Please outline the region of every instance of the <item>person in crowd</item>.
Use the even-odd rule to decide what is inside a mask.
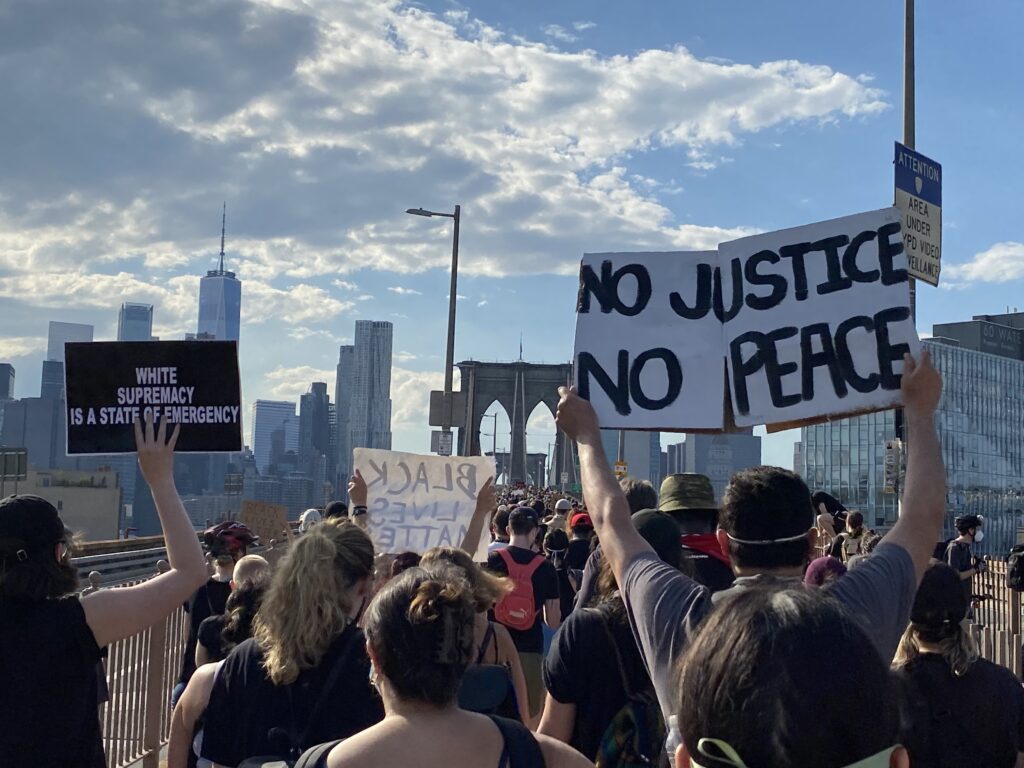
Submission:
[[[822,556],[810,562],[804,575],[804,585],[808,587],[823,587],[841,578],[848,570],[840,559],[829,556]]]
[[[558,530],[565,532],[568,527],[568,516],[572,508],[571,502],[565,498],[556,500],[553,515],[546,521],[549,531]]]
[[[602,560],[598,580],[598,601],[596,607],[576,609],[560,626],[544,663],[544,679],[547,695],[539,732],[570,744],[592,761],[596,760],[601,749],[608,749],[610,726],[623,709],[632,703],[633,713],[646,723],[653,719],[656,727],[648,730],[640,752],[651,760],[662,750],[664,726],[650,680],[633,637],[615,579],[607,560]],[[638,532],[669,566],[679,568],[681,557],[678,525],[668,514],[654,510],[635,513],[631,518]],[[640,754],[633,757],[640,764]]]
[[[669,514],[677,523],[682,535],[681,571],[713,592],[721,591],[732,586],[734,578],[729,557],[723,550],[715,532],[717,528],[719,512],[710,480],[707,476],[695,473],[680,473],[666,476],[662,482],[659,494],[658,509]]]
[[[222,660],[234,646],[251,636],[253,621],[261,603],[271,575],[271,566],[264,558],[257,555],[246,555],[235,564],[230,584],[231,592],[226,603],[225,612],[208,617],[200,624],[197,636],[195,664],[197,668],[204,664]]]
[[[511,578],[515,589],[495,606],[494,619],[506,626],[517,648],[527,682],[530,717],[538,717],[543,701],[543,688],[541,667],[544,640],[542,622],[552,629],[557,629],[561,619],[560,602],[556,571],[548,560],[531,549],[539,526],[536,511],[529,507],[517,507],[510,515],[508,527],[510,541],[508,546],[488,555],[487,567],[493,573]]]
[[[322,516],[320,510],[315,508],[306,509],[300,516],[299,533],[306,533],[313,527],[322,521]]]
[[[946,564],[936,564],[927,570],[918,590],[911,613],[911,622],[902,639],[893,667],[906,684],[906,728],[902,741],[907,746],[913,768],[1013,768],[1024,763],[1024,689],[1011,671],[979,657],[978,648],[965,624],[968,603],[960,587],[959,574]]]
[[[346,503],[338,500],[333,500],[326,505],[324,510],[323,519],[325,520],[348,518],[348,507]]]
[[[380,692],[386,714],[385,720],[331,748],[327,761],[328,768],[378,768],[382,766],[415,766],[419,768],[517,768],[544,764],[550,768],[583,768],[591,764],[569,747],[545,736],[533,736],[521,723],[461,710],[456,702],[463,676],[476,652],[474,628],[478,605],[473,591],[460,570],[435,563],[424,569],[410,569],[388,584],[375,598],[366,617],[367,648],[371,658],[374,684]]]
[[[672,713],[673,670],[692,633],[713,608],[711,591],[661,561],[630,523],[627,504],[604,455],[597,418],[590,404],[563,386],[556,422],[578,446],[584,493],[601,542],[621,590],[631,624],[665,713]],[[859,621],[882,659],[891,659],[905,627],[916,588],[938,536],[945,507],[945,472],[933,417],[941,392],[941,379],[925,349],[919,363],[906,354],[901,385],[907,424],[912,433],[901,517],[866,563],[826,588]],[[762,467],[737,473],[725,492],[716,537],[729,555],[737,578],[732,588],[714,594],[715,600],[765,581],[785,579],[798,586],[815,549],[816,525],[808,487],[798,475],[778,468]]]
[[[203,540],[214,568],[214,572],[186,603],[186,644],[178,681],[172,692],[171,704],[173,708],[195,671],[199,628],[207,618],[224,614],[231,589],[231,582],[236,563],[247,554],[248,547],[257,539],[248,527],[238,521],[225,521],[209,528],[203,534]]]
[[[570,521],[571,538],[568,543],[568,549],[566,557],[566,564],[568,568],[575,570],[582,570],[585,566],[587,560],[590,555],[591,544],[594,534],[593,522],[586,512],[574,514]]]
[[[959,535],[947,545],[945,553],[945,562],[958,574],[961,581],[960,587],[970,608],[972,597],[972,580],[975,575],[984,571],[984,561],[976,558],[973,554],[972,545],[981,542],[984,535],[983,528],[984,518],[977,515],[970,514],[956,518],[954,523]]]
[[[508,546],[510,541],[508,531],[509,518],[511,513],[510,507],[503,504],[498,507],[491,524],[492,541],[488,546],[488,553],[489,555]]]
[[[134,428],[140,469],[152,493],[164,535],[170,570],[138,585],[116,589],[101,589],[81,598],[76,595],[79,574],[71,561],[74,539],[51,503],[34,495],[13,495],[0,500],[0,685],[0,765],[42,768],[102,768],[105,764],[97,705],[97,667],[104,647],[152,626],[172,613],[207,577],[202,549],[174,485],[173,452],[180,428],[176,426],[169,438],[164,420],[156,428],[149,417]]]
[[[820,490],[812,493],[812,503],[817,514],[816,522],[818,530],[819,547],[828,548],[832,545],[836,537],[845,525],[848,511],[842,503],[829,493]]]
[[[394,578],[406,570],[411,568],[418,567],[421,561],[421,554],[414,552],[408,551],[397,554],[392,561],[390,567],[390,578]]]
[[[849,563],[850,559],[855,556],[868,554],[867,543],[870,538],[869,532],[865,526],[863,514],[858,511],[850,511],[846,520],[846,530],[835,537],[829,550],[829,555],[838,559],[845,563]]]
[[[630,477],[623,477],[619,482],[631,511],[634,515],[638,511],[658,508],[658,493],[649,481]]]
[[[567,555],[570,546],[570,542],[564,530],[549,530],[544,539],[544,554],[555,569],[557,578],[562,622],[573,609],[575,592],[569,581],[568,572]]]
[[[370,598],[374,552],[369,536],[356,525],[344,521],[319,524],[295,541],[276,569],[255,624],[254,637],[241,643],[219,664],[206,665],[197,671],[173,713],[168,758],[168,768],[184,768],[197,720],[205,718],[199,755],[217,765],[236,766],[244,759],[264,754],[295,758],[306,747],[354,734],[382,719],[381,706],[369,683],[369,665],[362,631],[356,626]]]
[[[669,741],[676,768],[768,766],[775,768],[902,768],[915,764],[900,745],[899,684],[859,624],[836,601],[823,599],[820,591],[759,586],[734,592],[704,623],[683,656],[677,675]],[[822,696],[821,669],[829,668],[828,694]]]
[[[436,547],[425,553],[421,562],[424,567],[437,564],[447,564],[460,570],[472,591],[476,608],[473,627],[473,645],[475,653],[470,660],[470,665],[492,665],[504,667],[507,671],[508,683],[505,698],[495,713],[518,720],[534,730],[535,726],[534,719],[530,717],[526,681],[516,647],[507,629],[502,624],[488,620],[488,614],[501,599],[514,589],[510,580],[492,575],[474,562],[466,551],[452,547]]]

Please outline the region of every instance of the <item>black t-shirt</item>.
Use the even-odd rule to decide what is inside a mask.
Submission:
[[[956,540],[952,540],[947,547],[946,556],[947,564],[957,572],[962,573],[974,567],[973,559],[970,544]],[[969,606],[972,596],[972,579],[962,579],[961,585]]]
[[[556,575],[557,579],[561,613],[561,619],[564,620],[574,608],[575,593],[569,580],[567,568],[563,566],[562,568],[556,568]]]
[[[267,677],[262,665],[263,654],[255,639],[246,640],[231,651],[217,674],[205,716],[202,756],[220,765],[236,765],[245,758],[260,755],[284,755],[289,748],[287,733],[306,734],[302,748],[350,736],[375,724],[383,718],[382,703],[369,682],[370,663],[366,654],[364,634],[352,624],[331,645],[318,667],[301,672],[295,682],[287,686],[275,686]],[[344,656],[344,667],[321,703],[321,696],[336,664]],[[283,740],[270,738],[270,729],[282,729]],[[350,643],[354,646],[345,654]]]
[[[712,592],[718,592],[731,588],[735,580],[735,575],[730,566],[718,559],[696,549],[689,547],[684,544],[682,548],[680,564],[680,570],[698,583],[706,587]]]
[[[517,650],[523,653],[542,653],[544,644],[542,627],[543,617],[542,609],[546,600],[560,598],[556,569],[542,556],[529,549],[509,545],[506,550],[517,564],[527,565],[535,558],[540,558],[545,561],[534,571],[532,579],[535,607],[538,613],[533,626],[529,630],[523,631],[511,627],[507,628]],[[508,568],[500,555],[496,552],[488,556],[487,568],[498,575],[508,576]]]
[[[937,654],[923,654],[898,671],[905,684],[907,704],[905,716],[907,730],[900,739],[909,751],[911,765],[915,768],[1011,768],[1016,765],[1017,753],[1024,750],[1024,690],[1011,671],[979,658],[961,678],[953,675],[947,663]]]
[[[543,667],[544,683],[550,695],[560,702],[576,704],[576,719],[570,744],[590,760],[594,760],[603,735],[613,718],[627,702],[627,696],[608,635],[603,625],[606,621],[619,652],[626,678],[635,692],[650,688],[651,684],[624,612],[611,612],[604,606],[599,609],[580,609],[573,612],[556,633]]]
[[[0,602],[0,766],[31,766],[35,768],[103,768],[105,764],[97,706],[97,667],[101,654],[78,597],[30,603]]]
[[[218,614],[207,618],[200,625],[197,636],[197,643],[206,649],[210,662],[220,661],[225,657],[222,633],[228,618],[226,614]]]
[[[195,651],[200,627],[203,621],[210,616],[223,614],[226,609],[226,603],[231,591],[230,583],[220,581],[212,578],[199,588],[186,605],[186,610],[190,616],[190,629],[186,644],[179,681],[187,684],[195,670]]]
[[[570,540],[566,558],[566,567],[572,570],[583,570],[590,554],[590,541],[587,539],[574,539]]]

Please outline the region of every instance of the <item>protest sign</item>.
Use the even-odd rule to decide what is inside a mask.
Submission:
[[[264,546],[269,546],[272,539],[280,542],[291,538],[291,531],[287,518],[287,508],[283,505],[247,500],[243,500],[240,512],[240,521],[247,526],[257,535]]]
[[[919,344],[909,308],[909,284],[897,210],[890,208],[722,243],[716,252],[611,254],[585,255],[581,265],[574,372],[580,394],[592,402],[603,426],[613,428],[677,430],[719,430],[765,424],[771,428],[898,405],[903,352],[919,353]]]
[[[66,343],[65,348],[65,370],[68,454],[108,454],[132,452],[136,449],[132,424],[152,412],[157,420],[166,419],[169,425],[182,424],[176,452],[233,452],[242,450],[241,398],[236,343],[224,341],[175,341],[170,342],[122,342]]]
[[[475,509],[477,494],[487,480],[495,476],[495,464],[493,458],[456,456],[448,457],[421,455],[373,449],[357,448],[353,452],[353,463],[367,483],[368,529],[378,552],[396,553],[406,551],[424,552],[435,546],[461,546]],[[478,552],[486,559],[487,534],[486,525]]]

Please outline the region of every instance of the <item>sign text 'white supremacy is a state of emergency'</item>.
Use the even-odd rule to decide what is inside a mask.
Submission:
[[[679,430],[719,430],[734,426],[775,425],[896,406],[904,352],[918,353],[919,343],[909,307],[908,277],[897,209],[890,208],[726,242],[715,251],[693,252],[587,254],[581,265],[575,352],[575,377],[581,395],[591,400],[604,427]]]

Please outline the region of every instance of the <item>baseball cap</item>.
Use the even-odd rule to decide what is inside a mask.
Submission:
[[[940,563],[929,567],[923,577],[915,597],[910,616],[911,623],[934,627],[957,624],[967,615],[967,600],[963,590],[959,574],[946,564]]]
[[[636,530],[651,546],[660,559],[675,568],[679,568],[681,556],[681,533],[678,523],[667,513],[657,510],[642,510],[632,515],[631,519]]]
[[[562,498],[558,500],[555,505],[555,511],[566,511],[571,510],[572,506],[571,502],[567,499]]]
[[[957,517],[955,521],[955,526],[958,531],[962,532],[974,528],[982,526],[984,522],[984,518],[982,516],[971,514]]]
[[[27,559],[40,552],[44,552],[66,537],[66,529],[55,507],[45,499],[32,495],[13,495],[0,500],[0,558],[16,556],[20,559]]]
[[[578,513],[573,515],[570,521],[570,528],[575,528],[579,526],[594,527],[591,517],[586,513]]]
[[[517,522],[524,521],[528,519],[535,528],[539,525],[539,517],[534,508],[527,506],[521,506],[514,509],[509,516],[509,525],[514,526]]]
[[[328,503],[325,508],[323,517],[325,519],[344,518],[348,516],[348,506],[343,502],[335,500]]]
[[[713,488],[708,477],[702,474],[690,473],[680,473],[666,476],[662,482],[659,494],[659,509],[664,512],[691,510],[717,510],[718,506],[715,500]]]

